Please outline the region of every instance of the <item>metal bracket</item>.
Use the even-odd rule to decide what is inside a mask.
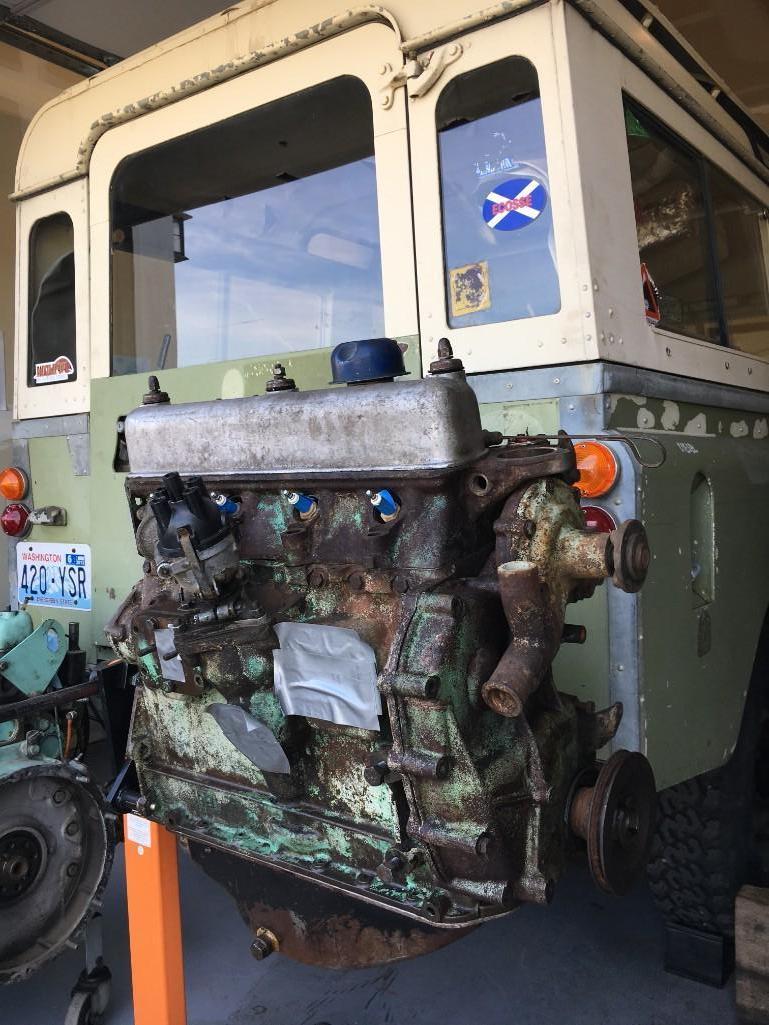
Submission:
[[[423,71],[417,76],[411,76],[407,83],[407,92],[412,99],[426,94],[440,78],[447,67],[459,59],[463,53],[463,46],[458,42],[453,42],[430,51],[419,56],[418,61]]]
[[[423,68],[418,60],[413,59],[405,62],[402,66],[395,69],[388,63],[383,64],[380,69],[380,74],[385,77],[384,83],[380,88],[380,105],[384,110],[392,107],[396,90],[406,85],[407,81],[422,74]]]
[[[15,686],[26,695],[30,696],[44,692],[61,665],[67,650],[67,642],[63,627],[54,619],[45,619],[31,634],[9,651],[5,653],[0,661],[0,672]]]
[[[445,69],[462,55],[463,49],[460,43],[454,42],[422,54],[405,62],[403,66],[395,69],[389,64],[382,65],[380,74],[387,77],[381,89],[380,103],[383,109],[388,109],[393,105],[395,92],[399,88],[406,86],[408,95],[412,98],[426,94],[438,80]]]
[[[67,510],[54,504],[40,508],[34,509],[29,514],[28,522],[33,525],[56,526],[67,526]]]

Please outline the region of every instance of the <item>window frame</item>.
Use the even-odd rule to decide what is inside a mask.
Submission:
[[[81,179],[31,198],[17,206],[16,335],[14,377],[14,418],[25,419],[80,413],[88,409],[90,387],[89,305],[88,300],[89,282],[88,191],[86,179]],[[33,231],[40,222],[55,214],[66,214],[72,220],[75,258],[75,362],[77,373],[74,380],[44,385],[29,385],[27,376],[29,356],[31,249]]]
[[[151,156],[153,151],[173,143],[181,142],[212,129],[223,128],[229,121],[252,114],[258,116],[258,112],[264,107],[268,107],[275,102],[280,102],[286,97],[278,97],[274,100],[268,100],[244,112],[233,115],[229,114],[218,122],[185,132],[171,139],[165,139],[158,145],[151,146],[131,154],[121,160],[114,170],[110,184],[110,200],[111,210],[114,208],[118,178],[128,162],[136,157]],[[205,366],[211,364],[233,362],[251,358],[257,360],[274,357],[279,358],[284,356],[289,352],[309,353],[329,346],[309,346],[292,350],[268,349],[264,352],[255,352],[249,355],[215,356],[211,359],[197,360],[180,364],[170,364],[163,368],[151,366],[141,371],[131,370],[122,372],[114,370],[114,342],[111,331],[110,344],[110,377],[129,376],[138,373],[145,374],[162,370],[172,370],[195,366]],[[316,85],[304,86],[292,91],[291,95],[300,95],[312,90],[343,83],[346,78],[361,87],[371,107],[371,119],[372,137],[374,120],[373,98],[365,83],[358,76],[347,74],[343,69]],[[179,300],[180,292],[179,283],[174,272],[174,306],[176,310],[176,329],[174,341],[178,356],[180,342],[184,341],[183,334],[179,327]],[[183,207],[182,218],[193,217],[200,211],[206,211],[221,205],[225,200],[217,200],[216,202],[198,207]],[[110,299],[111,319],[113,326],[115,321],[115,289],[114,274],[110,273],[110,283],[111,295]],[[259,194],[263,190],[257,189],[252,192],[245,192],[225,197],[227,201],[236,202]],[[337,170],[348,165],[337,163],[307,176],[308,179],[320,173]],[[383,292],[383,272],[381,251],[377,269],[380,273],[380,292]],[[330,108],[330,102],[326,96],[325,108]],[[136,292],[133,297],[134,304],[140,297]],[[259,135],[258,130],[252,126],[249,130]],[[376,158],[375,148],[369,156]],[[380,327],[375,333],[383,334]],[[350,340],[342,336],[339,341]],[[177,216],[169,213],[164,216]],[[378,236],[381,238],[381,227]],[[255,278],[255,284],[260,280]],[[127,293],[123,298],[129,298]]]
[[[369,23],[152,112],[109,131],[97,142],[90,165],[91,245],[93,256],[91,302],[92,342],[92,377],[110,378],[111,346],[110,204],[112,177],[125,157],[260,107],[287,95],[336,79],[342,74],[361,80],[371,96],[374,138],[385,322],[385,333],[400,337],[418,333],[411,210],[405,89],[391,90],[380,69],[400,67],[404,59],[392,28],[380,23]],[[267,357],[253,356],[257,362]]]
[[[769,205],[769,175],[758,175],[738,154],[749,156],[747,141],[714,100],[695,92],[703,118],[698,118],[592,26],[571,5],[564,5],[555,33],[557,51],[565,53],[562,71],[569,103],[566,124],[573,142],[578,182],[573,201],[581,207],[589,257],[587,277],[581,283],[592,291],[593,359],[753,390],[769,391],[769,361],[732,348],[654,327],[646,322],[623,105],[623,95],[642,107],[761,202]],[[730,148],[707,128],[706,116],[719,123],[735,142]]]
[[[514,54],[504,56],[473,69],[466,69],[460,74],[441,84],[441,88],[436,98],[435,111],[436,121],[435,128],[438,157],[439,192],[440,200],[440,230],[442,249],[445,296],[444,300],[447,329],[452,331],[463,330],[467,327],[489,326],[487,324],[512,324],[548,316],[555,316],[561,311],[563,303],[560,285],[560,275],[557,262],[555,268],[558,291],[558,308],[546,313],[490,321],[482,325],[474,325],[459,323],[452,324],[450,288],[447,281],[451,269],[447,260],[447,228],[444,214],[446,209],[444,171],[441,150],[441,130],[438,126],[438,113],[441,102],[451,83],[469,74],[483,70],[508,61],[523,60],[533,69],[539,92],[539,77],[536,66],[527,58]],[[512,104],[494,111],[494,115],[514,110],[518,104]],[[547,144],[545,140],[545,164],[548,164]],[[555,224],[553,218],[553,242],[555,247]],[[547,202],[551,207],[552,217],[551,195],[548,193]],[[542,118],[542,129],[544,137],[544,112]],[[538,97],[542,109],[541,91]],[[490,115],[482,115],[478,120]],[[550,178],[548,165],[548,183]]]
[[[412,99],[410,106],[410,135],[414,172],[413,193],[423,365],[434,359],[438,340],[448,336],[456,354],[471,373],[582,361],[595,358],[593,331],[582,329],[592,315],[590,291],[581,284],[589,280],[589,257],[583,219],[579,205],[570,198],[579,194],[579,177],[567,94],[558,65],[566,62],[567,40],[558,38],[556,28],[562,14],[549,5],[523,11],[500,24],[479,29],[460,38],[461,56],[448,66],[431,90]],[[559,312],[495,323],[450,327],[445,282],[439,144],[435,109],[447,84],[465,74],[509,57],[520,57],[532,64],[537,75],[544,133],[560,299]]]

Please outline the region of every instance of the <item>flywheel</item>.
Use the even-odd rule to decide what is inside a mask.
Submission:
[[[0,781],[0,984],[25,978],[78,939],[89,918],[95,911],[111,869],[115,843],[115,819],[107,811],[97,787],[62,764],[49,762],[24,768]]]

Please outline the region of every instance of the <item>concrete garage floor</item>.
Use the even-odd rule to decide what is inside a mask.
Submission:
[[[460,1025],[731,1025],[735,1020],[733,985],[718,991],[668,975],[661,970],[662,930],[648,891],[642,886],[624,900],[607,898],[594,889],[584,868],[574,868],[559,886],[554,904],[548,909],[527,907],[440,951],[413,961],[371,969],[333,973],[296,964],[277,954],[258,964],[249,955],[250,936],[228,896],[182,855],[182,880],[189,1025]],[[1,1025],[61,1025],[82,958],[79,952],[67,954],[25,983],[0,990]],[[106,956],[113,973],[113,998],[106,1025],[133,1025],[122,858],[120,853],[107,894],[104,918]]]

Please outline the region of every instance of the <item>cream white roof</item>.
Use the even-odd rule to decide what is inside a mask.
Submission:
[[[391,0],[386,7],[364,3],[344,8],[338,0],[245,0],[66,90],[39,111],[28,128],[18,157],[14,198],[35,193],[87,174],[92,150],[101,135],[114,126],[323,39],[369,21],[390,23],[404,52],[426,49],[444,39],[529,7],[537,0],[502,0],[473,11],[472,0]],[[577,6],[590,16],[590,8],[600,9],[601,16],[626,15],[616,0],[575,0]],[[707,112],[734,136],[734,126],[724,112],[714,104]],[[694,83],[682,70],[682,83]],[[738,140],[744,148],[745,141],[737,130]]]

